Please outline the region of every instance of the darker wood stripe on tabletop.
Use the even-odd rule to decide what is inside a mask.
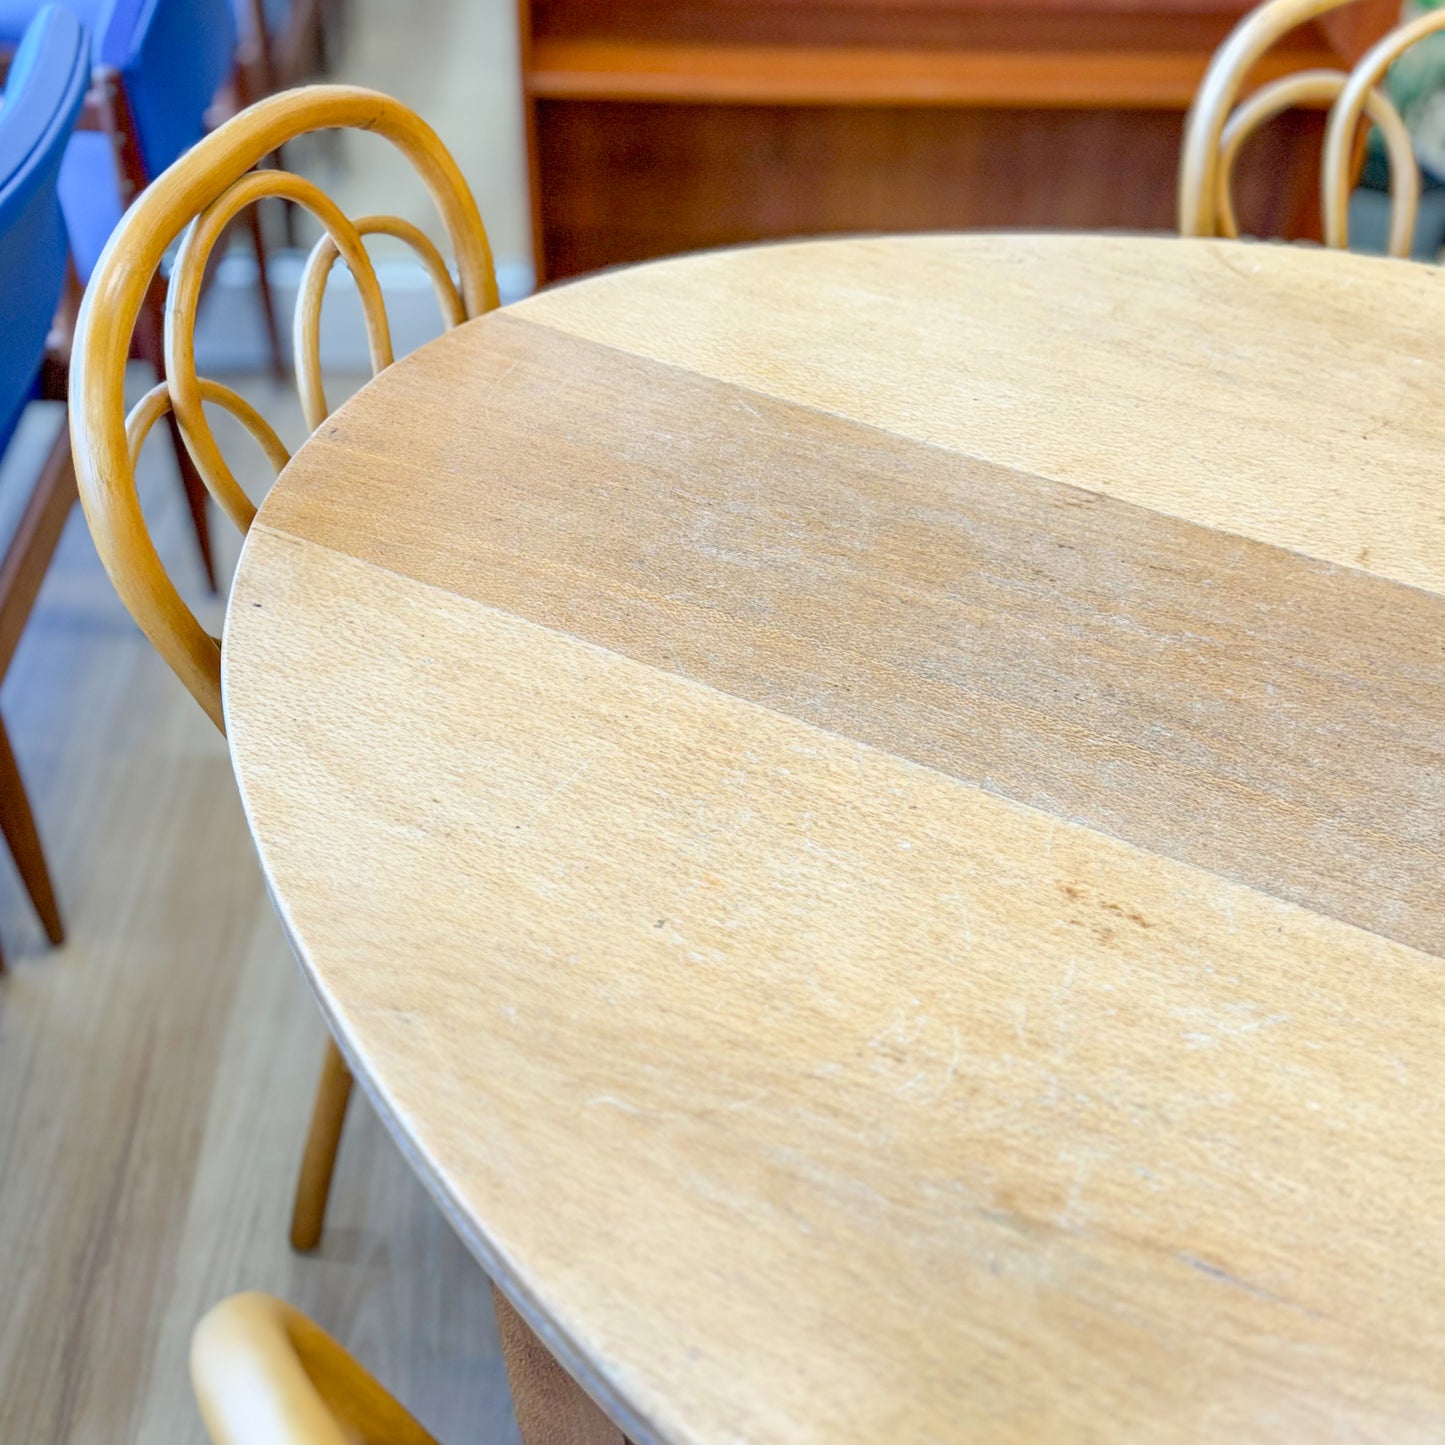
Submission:
[[[342,408],[298,456],[262,513],[265,523],[915,760],[1000,794],[1431,952],[1445,952],[1445,905],[1439,884],[1445,805],[1445,599],[775,399],[501,314],[473,323],[435,344],[428,370],[399,366],[378,379],[392,405]],[[405,438],[380,420],[401,410],[412,420]]]

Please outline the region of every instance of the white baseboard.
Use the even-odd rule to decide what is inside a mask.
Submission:
[[[204,372],[243,372],[265,370],[270,362],[257,286],[257,265],[251,256],[238,252],[225,256],[203,301],[196,329],[197,366]],[[379,260],[375,266],[384,292],[395,355],[401,356],[439,334],[443,330],[432,284],[420,264],[402,260]],[[370,370],[363,316],[352,277],[340,263],[332,271],[322,318],[321,351],[323,369],[339,373],[364,373]],[[271,256],[268,273],[283,340],[289,359],[291,319],[305,257],[301,251],[283,251]],[[497,263],[497,278],[503,304],[529,295],[535,284],[530,261],[501,258]]]

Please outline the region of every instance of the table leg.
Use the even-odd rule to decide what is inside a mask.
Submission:
[[[500,1292],[493,1288],[493,1299],[515,1412],[524,1445],[626,1445],[623,1434],[560,1365]]]

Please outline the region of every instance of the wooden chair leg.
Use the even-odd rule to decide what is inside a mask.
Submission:
[[[259,206],[247,207],[246,222],[258,271],[258,287],[270,354],[272,374],[278,380],[284,379],[286,372],[285,361],[269,279],[268,252]],[[274,70],[268,37],[264,29],[263,5],[254,0],[251,7],[253,26],[262,26],[258,34],[262,93],[268,96],[274,89]],[[244,109],[253,101],[253,85],[249,66],[238,64],[232,77],[238,107]],[[280,164],[280,148],[272,155],[276,164]]]
[[[213,592],[218,591],[207,506],[208,492],[187,448],[178,422],[173,413],[168,412],[166,417],[178,468],[208,587]]]
[[[273,375],[278,381],[286,377],[285,359],[270,286],[268,266],[268,249],[265,239],[258,207],[253,205],[247,210],[247,222],[258,271],[258,286]]]
[[[298,249],[301,244],[298,225],[299,205],[293,200],[288,198],[281,201],[284,230],[283,234],[285,246],[292,250]],[[280,170],[288,170],[284,147],[278,146],[269,161],[273,167]]]
[[[625,1436],[564,1370],[502,1294],[493,1287],[493,1300],[516,1418],[524,1445],[625,1445]]]
[[[51,943],[56,946],[64,942],[64,930],[32,812],[6,728],[0,718],[0,826],[24,884]]]
[[[306,1253],[316,1247],[320,1240],[342,1128],[352,1088],[352,1075],[334,1040],[328,1039],[294,1200],[290,1237],[292,1248]]]
[[[172,412],[166,416],[181,482],[190,514],[207,583],[211,591],[218,591],[207,508],[208,492],[187,448],[178,422]],[[164,332],[164,291],[159,285],[153,285],[144,302],[135,335],[136,352],[153,366],[159,379],[165,379]]]

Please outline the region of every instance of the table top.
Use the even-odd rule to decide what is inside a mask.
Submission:
[[[338,1036],[469,1245],[562,1360],[636,1441],[1438,1439],[1445,1426],[1445,1232],[1445,978],[1445,594],[1445,277],[1431,268],[1304,249],[1162,239],[978,236],[817,242],[708,254],[597,276],[468,324],[392,368],[335,414],[286,469],[248,538],[226,623],[224,692],[236,771],[276,903]]]

